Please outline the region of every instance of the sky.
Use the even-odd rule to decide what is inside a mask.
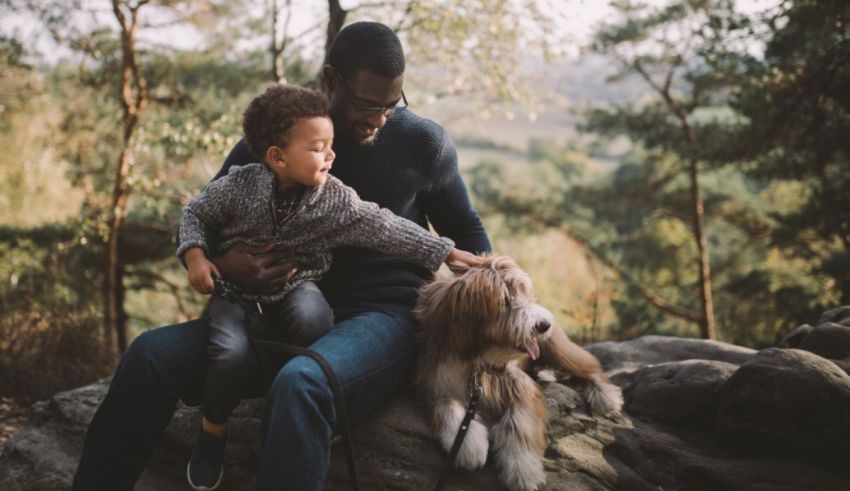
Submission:
[[[587,41],[595,28],[612,14],[610,2],[605,0],[538,0],[551,15],[562,32],[569,35],[576,47]],[[324,0],[292,0],[292,13],[289,30],[303,47],[307,59],[317,56],[323,48],[324,29],[310,29],[317,24],[323,24],[328,3]],[[28,45],[33,47],[50,63],[69,53],[57,46],[31,14],[4,12],[0,9],[0,34],[28,40]],[[194,29],[183,26],[142,30],[140,37],[143,43],[164,44],[177,49],[191,49],[203,43],[203,37]],[[68,21],[77,24],[98,23],[115,26],[108,0],[83,0],[95,9],[95,16],[79,14]],[[776,4],[779,0],[738,0],[739,8],[745,12],[752,12]],[[161,24],[174,18],[167,10],[150,7],[142,11],[148,14],[144,21]],[[344,0],[340,3],[344,9],[352,9],[365,0]],[[267,5],[266,1],[256,3],[256,16],[261,17]],[[668,0],[644,0],[648,5],[664,5]]]

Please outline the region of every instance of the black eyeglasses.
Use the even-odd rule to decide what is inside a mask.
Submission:
[[[335,70],[336,75],[348,93],[350,100],[359,116],[372,116],[381,112],[387,119],[395,114],[396,110],[408,107],[408,102],[402,89],[401,94],[401,100],[392,106],[375,106],[365,105],[359,102],[354,94],[340,73]]]

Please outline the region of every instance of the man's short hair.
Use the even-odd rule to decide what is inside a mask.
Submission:
[[[263,159],[268,148],[275,145],[285,145],[290,131],[298,120],[306,118],[328,116],[328,101],[323,95],[316,91],[293,85],[283,84],[275,84],[268,87],[264,92],[253,99],[244,113],[243,128],[246,140],[251,150],[258,158]]]
[[[396,78],[404,73],[405,65],[404,53],[399,38],[388,26],[375,22],[356,22],[345,27],[335,37],[330,48],[328,58],[328,64],[334,67],[347,81],[362,70],[366,70],[376,75],[388,78]]]

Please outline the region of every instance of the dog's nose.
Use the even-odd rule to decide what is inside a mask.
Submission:
[[[539,321],[534,327],[535,330],[539,333],[545,333],[551,326],[551,324],[547,321]]]

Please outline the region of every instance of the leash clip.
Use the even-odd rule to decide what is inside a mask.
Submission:
[[[483,388],[480,382],[479,370],[473,369],[468,383],[469,395],[470,401],[477,401],[483,394]]]

